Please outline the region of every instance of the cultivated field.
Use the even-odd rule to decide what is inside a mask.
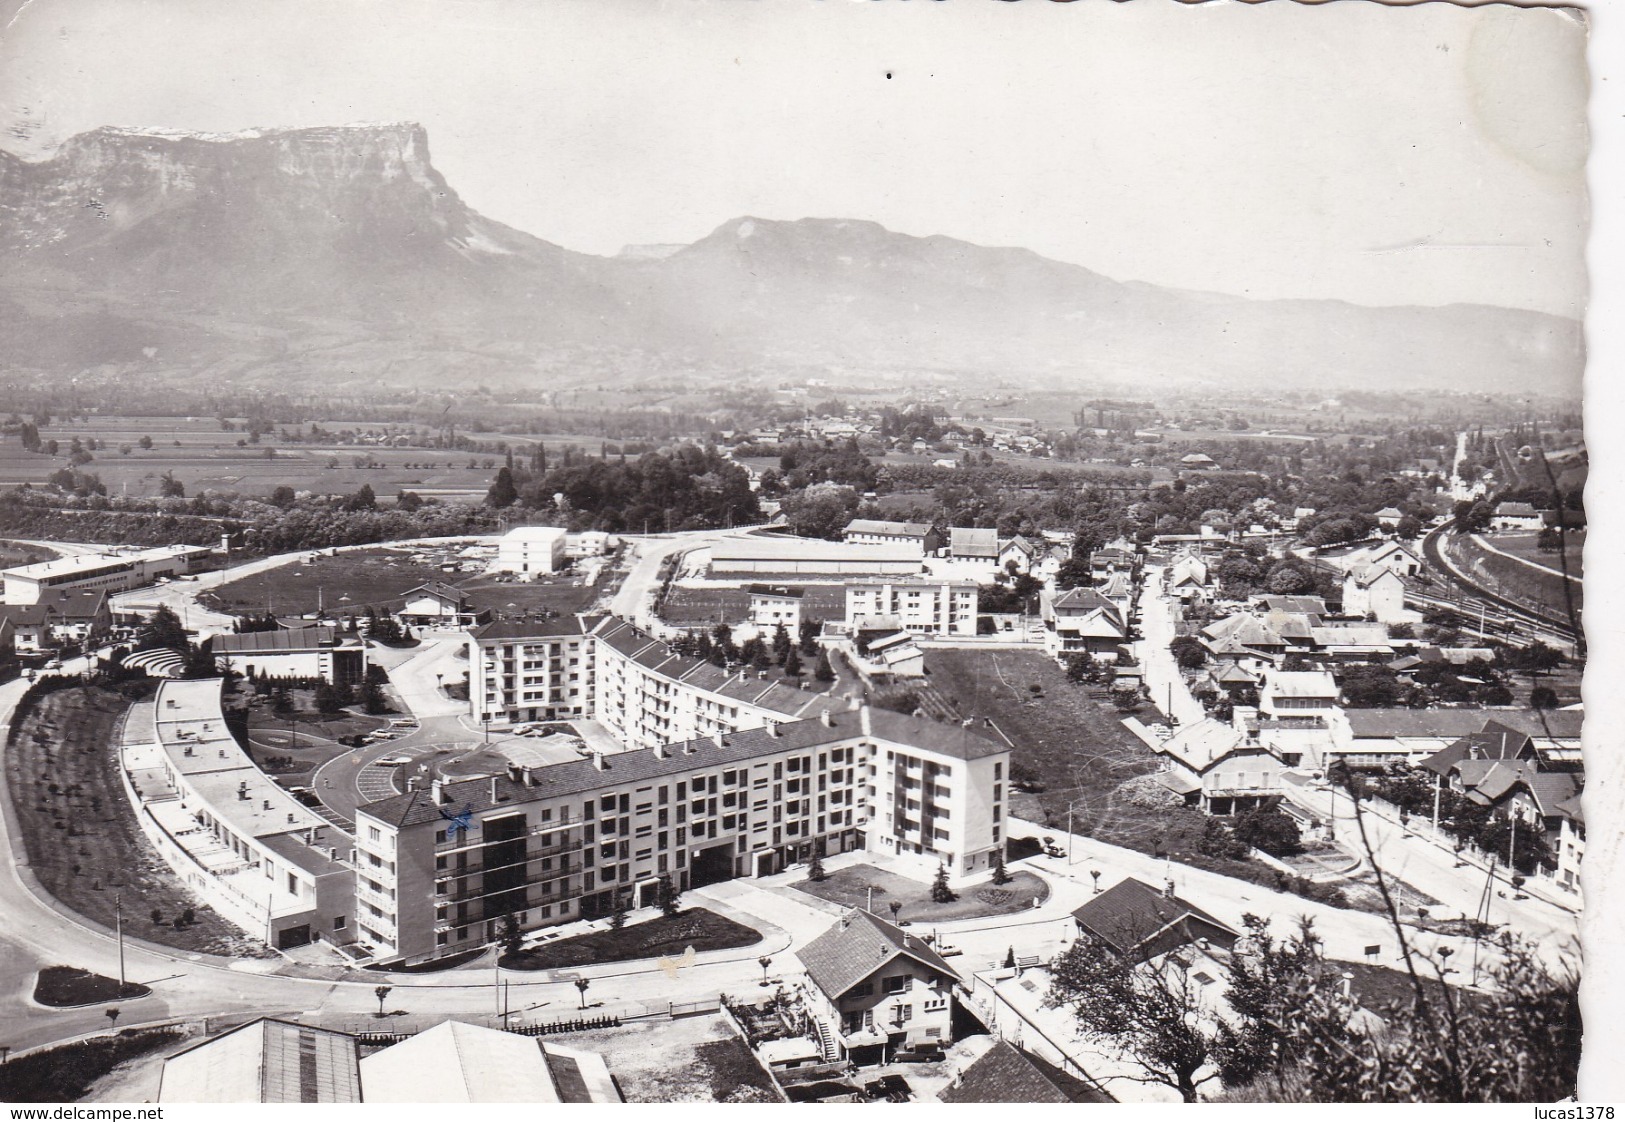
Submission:
[[[166,471],[182,483],[189,495],[206,488],[262,496],[282,485],[323,494],[353,492],[366,482],[380,498],[388,499],[407,489],[427,497],[476,501],[483,497],[502,461],[488,454],[429,449],[279,443],[276,433],[261,436],[259,443],[248,443],[245,433],[223,430],[214,418],[162,418],[94,416],[87,421],[54,421],[41,430],[41,440],[58,440],[58,456],[24,452],[16,441],[0,442],[0,486],[43,483],[51,473],[67,465],[71,440],[95,438],[102,445],[82,469],[100,477],[111,495],[156,496]],[[141,437],[151,437],[151,449],[140,447]]]
[[[363,614],[367,608],[398,608],[403,594],[430,581],[451,584],[468,591],[475,609],[489,609],[500,616],[540,615],[550,611],[565,615],[589,609],[597,594],[596,586],[575,583],[580,579],[567,574],[526,583],[498,580],[483,574],[443,573],[437,565],[412,562],[410,550],[379,549],[341,553],[282,566],[226,584],[201,598],[222,610],[244,615],[269,611],[280,616],[315,612],[319,601],[329,614]]]
[[[122,897],[126,931],[148,941],[184,950],[252,957],[270,953],[193,897],[145,839],[119,779],[117,736],[130,700],[112,691],[84,687],[50,694],[13,731],[6,752],[7,782],[32,871],[46,891],[68,908],[111,929],[115,922],[115,897]],[[177,928],[175,920],[190,907],[195,921]],[[158,912],[164,923],[151,922],[152,911]]]

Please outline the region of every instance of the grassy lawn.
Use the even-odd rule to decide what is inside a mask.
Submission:
[[[149,996],[152,992],[148,986],[129,982],[121,987],[117,980],[78,968],[63,966],[50,966],[42,969],[37,976],[33,999],[41,1004],[53,1007],[74,1007],[118,1000],[132,1000]]]
[[[46,891],[68,908],[111,929],[115,922],[115,895],[122,896],[126,931],[149,941],[182,950],[250,957],[266,957],[270,952],[194,898],[145,839],[120,783],[116,739],[120,722],[131,702],[115,692],[83,687],[46,695],[23,723],[14,726],[6,751],[7,781],[31,869]],[[190,907],[195,921],[177,928],[173,921]],[[153,909],[166,921],[160,926],[149,919]]]
[[[803,880],[791,886],[800,891],[847,907],[863,909],[870,899],[869,887],[875,887],[872,896],[874,913],[884,919],[890,916],[889,904],[894,901],[902,903],[896,918],[913,923],[926,923],[1015,913],[1031,909],[1035,897],[1041,902],[1049,897],[1049,888],[1042,879],[1028,872],[1014,872],[1008,885],[994,886],[990,880],[960,891],[959,900],[939,905],[931,899],[929,883],[918,881],[865,864],[859,864],[833,871],[822,881]]]
[[[775,1088],[748,1048],[734,1033],[722,1014],[712,1016],[650,1021],[587,1032],[550,1035],[548,1041],[601,1053],[629,1103],[763,1103],[779,1101]]]
[[[337,615],[362,614],[368,608],[397,608],[406,592],[431,581],[452,584],[469,592],[472,606],[502,614],[558,612],[564,615],[587,609],[596,597],[596,587],[576,584],[578,578],[567,574],[528,583],[497,580],[484,574],[443,573],[437,565],[413,562],[411,550],[379,549],[351,551],[288,564],[231,582],[199,597],[222,610],[242,614],[272,612],[281,615],[312,613],[320,606]]]
[[[663,916],[616,930],[600,930],[544,944],[515,956],[504,954],[501,965],[505,968],[519,970],[540,970],[626,961],[681,954],[690,946],[697,952],[750,946],[761,941],[761,933],[703,908],[690,908],[670,917]]]
[[[1587,532],[1583,529],[1568,529],[1565,534],[1567,546],[1564,557],[1554,550],[1549,552],[1538,549],[1538,534],[1493,533],[1485,535],[1485,540],[1497,549],[1560,573],[1565,559],[1571,577],[1578,579],[1583,576],[1583,553]]]

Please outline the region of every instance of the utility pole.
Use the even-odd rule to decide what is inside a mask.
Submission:
[[[116,930],[119,964],[119,984],[121,995],[126,983],[126,973],[122,919],[121,893],[115,893]]]
[[[1433,805],[1432,823],[1436,836],[1439,828],[1440,803],[1441,799],[1442,780],[1435,782],[1435,787]]]

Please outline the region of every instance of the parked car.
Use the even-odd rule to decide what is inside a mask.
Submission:
[[[374,761],[377,765],[387,767],[398,767],[407,765],[411,763],[414,758],[408,754],[398,754],[396,755],[387,756]]]

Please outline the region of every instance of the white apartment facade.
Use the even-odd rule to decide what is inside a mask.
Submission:
[[[845,622],[850,627],[860,627],[863,620],[876,617],[892,617],[902,629],[919,633],[965,636],[976,635],[978,603],[978,584],[968,580],[874,580],[849,583],[845,591]]]
[[[497,557],[491,571],[511,573],[523,580],[529,580],[538,575],[550,575],[562,568],[565,560],[566,531],[558,527],[525,526],[511,529],[499,540]]]

